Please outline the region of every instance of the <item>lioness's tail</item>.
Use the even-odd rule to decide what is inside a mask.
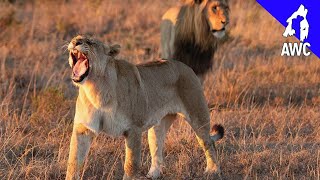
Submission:
[[[224,134],[224,130],[225,131],[223,126],[219,124],[215,124],[212,128],[211,130],[211,134],[213,134],[209,137],[211,137],[211,141],[212,140],[215,142],[223,138]]]

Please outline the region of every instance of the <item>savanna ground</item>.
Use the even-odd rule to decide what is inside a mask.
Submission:
[[[121,57],[135,63],[145,62],[159,57],[159,27],[161,16],[169,7],[178,4],[177,0],[158,1],[150,0],[110,0],[106,1],[96,0],[43,1],[1,0],[0,6],[0,179],[63,179],[65,175],[75,102],[77,92],[69,77],[71,70],[69,69],[65,44],[77,33],[91,35],[106,42],[118,43],[122,45]],[[226,179],[319,179],[320,173],[320,64],[318,58],[313,55],[307,58],[280,58],[282,44],[286,39],[281,38],[284,28],[254,1],[231,0],[231,20],[229,36],[224,41],[216,56],[213,68],[206,78],[204,89],[208,101],[212,106],[212,123],[221,123],[226,129],[226,136],[217,145],[221,167]],[[188,124],[181,121],[176,121],[170,130],[165,149],[165,179],[204,179],[205,158]],[[111,138],[101,133],[94,142],[85,166],[84,179],[121,179],[123,174],[124,152],[124,138]],[[150,158],[145,134],[143,140],[142,165],[141,175],[146,174],[150,165]]]

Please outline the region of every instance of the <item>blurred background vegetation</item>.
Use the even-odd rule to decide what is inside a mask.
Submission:
[[[0,177],[7,179],[64,179],[69,141],[71,133],[74,109],[77,92],[69,77],[71,72],[67,61],[68,55],[65,47],[74,35],[83,34],[95,37],[107,43],[119,43],[122,47],[120,57],[134,63],[139,63],[159,58],[160,30],[161,15],[170,7],[180,3],[176,0],[159,1],[147,0],[55,0],[0,0],[0,157]],[[230,0],[231,21],[227,38],[222,41],[214,61],[212,71],[207,75],[204,88],[205,94],[212,111],[212,122],[224,124],[227,131],[226,137],[218,145],[222,169],[227,179],[265,178],[286,179],[298,178],[315,179],[319,178],[320,124],[319,120],[320,86],[320,65],[317,56],[288,58],[279,56],[284,41],[298,41],[294,38],[284,39],[282,35],[284,28],[278,22],[253,0]],[[202,151],[197,145],[189,126],[182,121],[178,121],[170,131],[171,138],[167,140],[165,153],[168,164],[165,170],[168,179],[201,179],[205,165]],[[121,179],[123,159],[123,139],[115,139],[101,134],[93,145],[84,175],[86,179],[104,178],[111,179]],[[142,174],[146,174],[151,162],[146,141],[144,137],[143,162]]]

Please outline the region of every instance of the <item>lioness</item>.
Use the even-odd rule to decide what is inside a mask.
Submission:
[[[113,136],[125,136],[126,154],[124,169],[125,173],[122,179],[132,179],[136,177],[140,163],[141,135],[143,131],[148,130],[148,138],[152,160],[152,164],[148,174],[148,178],[156,178],[160,176],[163,159],[162,154],[165,134],[178,113],[184,116],[195,132],[198,140],[205,153],[207,161],[206,173],[218,173],[219,169],[214,142],[223,137],[223,127],[215,126],[218,132],[215,136],[210,136],[210,117],[199,79],[189,67],[178,61],[166,61],[162,60],[142,65],[134,65],[126,61],[115,59],[120,50],[120,45],[106,45],[97,40],[77,35],[68,45],[69,55],[69,63],[72,69],[72,79],[75,85],[79,87],[79,95],[77,99],[73,130],[71,141],[66,179],[79,179],[79,174],[89,150],[93,137],[102,131]]]

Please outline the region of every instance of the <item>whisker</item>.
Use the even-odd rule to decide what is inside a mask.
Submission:
[[[68,47],[69,42],[65,42],[61,47],[61,48]]]
[[[68,44],[70,43],[67,42],[61,46],[61,49],[65,50],[62,52],[65,53],[68,49]]]
[[[69,47],[68,46],[68,44],[65,44],[61,46],[61,49]]]

